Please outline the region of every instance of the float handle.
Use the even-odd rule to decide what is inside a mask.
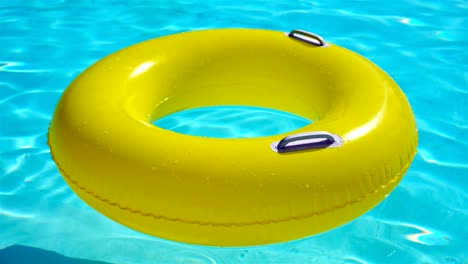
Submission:
[[[303,133],[287,136],[282,139],[278,142],[272,142],[271,148],[278,153],[282,153],[300,151],[314,149],[319,149],[335,147],[339,147],[343,145],[343,140],[337,135],[332,134],[328,132],[322,131],[318,131],[316,132],[309,132]]]
[[[327,46],[327,44],[322,37],[313,33],[301,30],[296,29],[291,31],[288,35],[290,37],[307,43],[310,44],[321,47]]]

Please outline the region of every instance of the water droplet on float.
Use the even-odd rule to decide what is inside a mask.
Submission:
[[[208,175],[205,176],[205,181],[206,183],[210,183],[211,179],[212,178]]]

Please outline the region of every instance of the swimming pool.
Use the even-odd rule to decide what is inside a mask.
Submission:
[[[81,1],[1,1],[0,6],[0,212],[0,249],[17,243],[58,252],[67,256],[99,260],[115,263],[466,263],[468,228],[467,193],[468,185],[467,100],[468,96],[467,57],[468,36],[467,21],[468,5],[463,1],[444,1],[439,4],[416,0],[386,2],[370,1],[223,1]],[[384,202],[363,216],[346,225],[323,234],[298,241],[262,247],[240,248],[210,248],[175,243],[148,236],[126,228],[100,215],[81,201],[63,181],[51,159],[46,140],[48,124],[59,97],[70,81],[91,64],[109,53],[143,40],[189,30],[224,27],[261,28],[288,31],[294,28],[300,28],[320,34],[327,40],[355,51],[370,59],[390,74],[406,94],[416,115],[419,131],[419,152],[402,182]]]

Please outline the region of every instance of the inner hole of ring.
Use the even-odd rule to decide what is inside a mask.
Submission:
[[[251,138],[275,135],[295,130],[310,124],[311,120],[286,112],[268,108],[260,107],[224,105],[226,106],[215,106],[190,109],[173,113],[163,117],[153,122],[154,125],[164,129],[187,135],[208,137],[221,138]]]

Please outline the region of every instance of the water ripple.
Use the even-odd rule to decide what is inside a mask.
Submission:
[[[427,229],[425,228],[410,224],[406,224],[406,226],[415,229],[415,233],[410,234],[406,235],[406,238],[410,241],[421,244],[426,245],[434,246],[435,245],[445,245],[449,244],[450,239],[451,238],[441,232]]]
[[[36,217],[32,214],[22,213],[15,212],[15,211],[10,209],[8,210],[3,210],[1,207],[0,210],[0,216],[11,218],[20,219],[28,219]]]
[[[4,62],[0,61],[0,71],[8,72],[27,73],[35,73],[48,72],[51,70],[47,69],[38,69],[30,68],[26,63],[20,62]]]
[[[468,169],[468,164],[464,162],[461,161],[460,163],[448,161],[449,160],[445,161],[440,159],[441,158],[437,159],[428,150],[420,148],[419,150],[419,154],[422,159],[426,162],[432,164],[434,164],[447,167],[454,167],[464,169]]]

